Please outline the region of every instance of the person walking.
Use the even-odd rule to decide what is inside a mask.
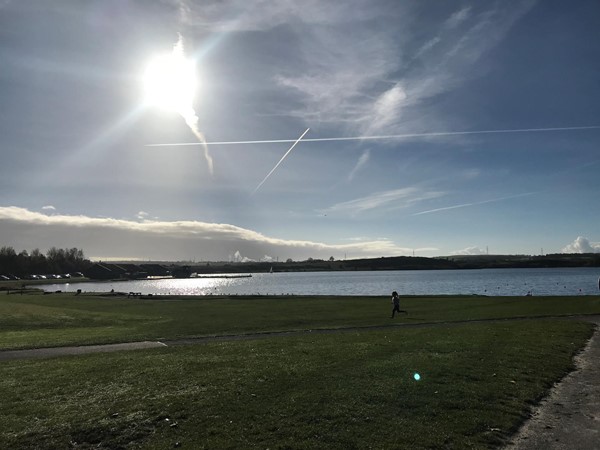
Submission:
[[[393,308],[391,318],[394,318],[397,311],[399,313],[404,312],[402,313],[408,314],[409,313],[405,310],[400,310],[400,301],[398,293],[395,291],[393,291],[392,296],[392,300]]]

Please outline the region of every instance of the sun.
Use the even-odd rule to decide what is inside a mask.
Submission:
[[[182,46],[176,45],[171,53],[157,56],[150,61],[143,75],[143,82],[146,104],[182,114],[189,110],[192,106],[197,85],[194,61],[185,58]]]

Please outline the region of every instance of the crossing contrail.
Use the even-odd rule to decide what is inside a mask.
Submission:
[[[594,125],[590,126],[566,127],[531,128],[517,129],[487,130],[461,131],[436,132],[414,133],[388,135],[337,137],[313,138],[303,139],[303,142],[353,141],[358,140],[388,140],[425,137],[439,137],[452,136],[473,135],[496,134],[527,133],[561,131],[572,131],[600,129],[600,125]],[[203,145],[231,145],[257,144],[292,143],[298,143],[293,139],[274,139],[272,140],[223,141],[207,142]],[[152,144],[145,144],[149,147],[180,146],[196,146],[204,144],[196,142],[188,143],[174,143]]]
[[[306,134],[310,129],[311,128],[307,128],[301,136],[296,140],[295,140],[293,144],[274,167],[254,190],[252,194],[254,195],[258,190],[266,181],[270,176],[277,168],[283,161],[292,150],[298,143]]]

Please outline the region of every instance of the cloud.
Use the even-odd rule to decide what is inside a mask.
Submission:
[[[294,57],[287,64],[272,68],[273,86],[288,101],[276,103],[284,107],[273,106],[267,114],[298,117],[311,126],[321,123],[365,132],[411,132],[443,127],[447,119],[423,105],[426,100],[464,83],[480,71],[479,59],[505,37],[508,31],[533,5],[534,1],[525,0],[517,3],[488,2],[460,8],[443,15],[428,16],[428,10],[409,2],[393,2],[374,0],[355,0],[349,8],[345,2],[302,1],[230,0],[196,2],[189,0],[170,0],[178,6],[184,27],[188,30],[227,36],[244,35],[250,32],[259,39],[279,40],[278,51]],[[285,32],[285,40],[279,37]]]
[[[468,247],[464,249],[455,251],[450,253],[452,255],[482,255],[487,254],[486,250],[480,248],[475,246],[471,246],[473,247]]]
[[[424,43],[421,47],[416,53],[413,59],[417,59],[421,57],[427,52],[433,48],[439,43],[441,42],[441,37],[437,36]]]
[[[236,258],[261,259],[268,255],[284,260],[290,258],[301,260],[309,257],[324,258],[346,254],[350,258],[388,256],[407,254],[408,250],[387,239],[382,239],[344,244],[331,244],[302,240],[289,240],[270,237],[255,231],[228,224],[209,223],[197,221],[175,221],[171,222],[152,220],[137,221],[109,218],[97,218],[79,215],[50,215],[12,206],[0,208],[0,240],[6,245],[21,249],[57,247],[75,247],[83,249],[86,255],[94,259],[116,259],[197,260],[223,261],[233,254]]]
[[[147,212],[143,211],[139,211],[136,216],[139,220],[144,220],[150,215]]]
[[[503,39],[512,26],[532,7],[533,3],[525,1],[517,5],[487,4],[461,8],[445,18],[438,18],[438,24],[428,28],[436,31],[421,42],[410,30],[423,20],[428,20],[408,4],[401,4],[392,9],[380,2],[358,2],[358,10],[370,7],[369,19],[362,20],[354,15],[328,16],[325,28],[314,21],[314,2],[302,8],[304,13],[299,15],[297,10],[289,10],[288,23],[295,20],[293,30],[298,36],[298,52],[302,58],[302,70],[281,71],[274,78],[280,86],[294,89],[302,106],[293,113],[310,121],[335,122],[357,128],[363,133],[382,132],[421,131],[432,127],[432,111],[428,110],[428,121],[422,121],[424,101],[461,85],[480,72],[479,59]],[[372,28],[372,17],[391,25]],[[344,41],[345,52],[339,50],[339,41]],[[279,15],[280,23],[285,22],[285,15]]]
[[[393,124],[400,118],[402,107],[407,99],[407,94],[400,84],[396,84],[396,85],[382,93],[376,100],[373,105],[372,110],[369,115],[370,126],[367,132],[385,129],[388,125]]]
[[[445,23],[445,26],[450,29],[456,28],[458,26],[467,19],[470,15],[471,7],[466,7],[457,11],[450,16]]]
[[[564,253],[600,253],[600,242],[590,242],[586,237],[578,236],[574,241],[563,248],[561,252]]]
[[[415,187],[404,188],[374,193],[368,196],[336,204],[324,210],[324,212],[331,213],[348,213],[355,215],[370,210],[383,208],[392,209],[405,208],[422,201],[440,197],[446,194],[442,192],[430,191],[424,191]]]
[[[51,205],[47,205],[42,207],[42,210],[53,210],[53,211],[57,209],[53,206]]]
[[[357,173],[367,164],[370,158],[370,149],[367,149],[362,153],[357,162],[355,166],[349,174],[348,177],[348,181],[352,181]]]
[[[182,21],[190,27],[201,27],[205,30],[213,32],[236,32],[261,31],[293,23],[305,23],[327,25],[338,23],[341,17],[358,19],[359,18],[368,19],[373,16],[372,9],[367,1],[356,1],[352,8],[348,8],[344,2],[323,2],[319,0],[304,0],[301,4],[294,0],[279,0],[275,2],[267,0],[255,0],[251,2],[244,0],[219,0],[198,2],[189,0],[171,0],[178,4]]]

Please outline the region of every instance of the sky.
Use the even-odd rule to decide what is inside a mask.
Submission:
[[[22,250],[78,247],[93,260],[125,259],[215,261],[336,259],[409,255],[432,257],[459,254],[528,254],[600,252],[600,27],[600,3],[594,0],[495,1],[371,0],[336,1],[254,0],[0,0],[0,245]],[[160,66],[167,72],[176,66],[172,54],[191,67],[191,76],[166,82],[177,106],[170,109],[149,94],[148,66],[162,54]]]

